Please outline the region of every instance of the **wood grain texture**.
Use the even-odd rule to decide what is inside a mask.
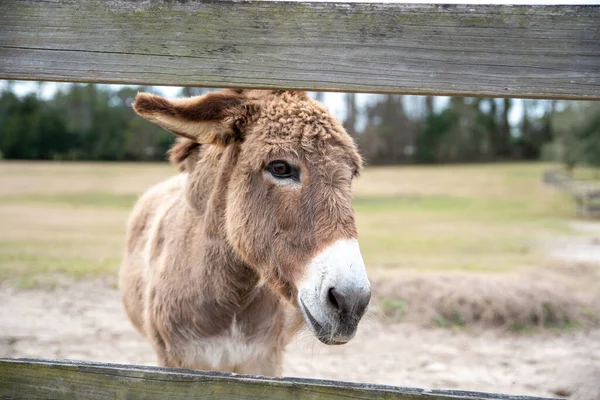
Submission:
[[[334,91],[575,99],[600,99],[600,6],[527,6],[319,3],[301,3],[220,1],[38,0],[1,0],[0,5],[0,79],[14,79],[221,87],[287,88]]]
[[[475,400],[544,400],[539,398],[459,391],[446,391],[415,389],[376,385],[294,378],[272,378],[205,371],[198,371],[141,366],[94,363],[60,360],[0,359],[0,398],[13,400],[24,399],[81,399],[90,400],[123,399],[171,400],[186,399],[327,399],[368,399],[427,400],[468,399]]]

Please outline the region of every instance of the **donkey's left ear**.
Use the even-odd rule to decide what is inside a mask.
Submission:
[[[138,114],[161,127],[175,134],[195,141],[202,144],[214,144],[225,145],[235,140],[237,131],[236,122],[248,112],[244,104],[247,100],[243,95],[232,91],[226,92],[214,92],[201,96],[175,100],[169,100],[157,95],[146,93],[138,93],[132,107]]]

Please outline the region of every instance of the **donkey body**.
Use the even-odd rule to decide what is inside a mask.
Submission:
[[[133,106],[137,113],[181,137],[171,151],[171,160],[180,166],[180,174],[150,189],[137,202],[129,222],[126,251],[120,273],[120,287],[125,308],[132,324],[152,343],[161,366],[207,369],[266,375],[280,375],[284,347],[304,324],[325,344],[344,344],[353,337],[370,298],[369,285],[358,246],[351,202],[351,180],[361,167],[361,161],[351,138],[323,106],[300,92],[226,90],[194,98],[171,101],[149,94],[139,94]]]

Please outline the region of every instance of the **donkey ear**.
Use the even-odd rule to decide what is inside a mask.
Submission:
[[[244,112],[243,104],[246,98],[242,95],[234,92],[218,92],[195,97],[175,100],[168,100],[160,96],[147,93],[138,93],[132,107],[138,114],[161,127],[175,134],[195,141],[202,144],[217,144],[226,145],[234,140],[236,131],[234,127],[237,115]]]

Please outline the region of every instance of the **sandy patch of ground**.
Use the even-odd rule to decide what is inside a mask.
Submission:
[[[379,318],[371,317],[362,322],[356,338],[346,346],[324,346],[307,333],[303,333],[289,346],[285,362],[284,375],[387,384],[399,386],[472,390],[503,393],[549,396],[570,396],[574,399],[600,400],[600,328],[558,332],[548,330],[532,334],[518,334],[497,329],[481,329],[461,330],[425,328],[413,323],[383,324]],[[0,286],[0,357],[56,358],[153,365],[156,359],[151,348],[135,331],[125,316],[118,292],[112,284],[96,280],[61,286],[53,290],[20,290],[8,285]],[[600,224],[576,222],[573,228],[587,234],[580,237],[558,238],[559,243],[546,244],[552,257],[565,261],[582,261],[596,263],[600,262],[599,241],[589,235],[600,236]]]
[[[575,237],[569,236],[545,241],[544,244],[548,249],[549,255],[553,258],[564,261],[588,263],[596,263],[600,261],[600,223],[596,222],[574,221],[569,224],[574,231],[582,233],[586,235],[585,237]]]
[[[284,369],[284,375],[377,383],[414,387],[459,389],[548,396],[575,394],[574,399],[600,399],[600,329],[557,334],[549,332],[532,335],[520,335],[498,331],[468,332],[445,329],[425,329],[410,323],[386,325],[372,318],[365,320],[356,338],[349,345],[330,347],[322,345],[307,333],[303,333],[289,346]],[[0,288],[0,357],[58,358],[153,365],[155,361],[152,349],[134,330],[128,321],[121,306],[118,292],[111,285],[97,281],[85,281],[52,290],[19,290],[6,286]]]

